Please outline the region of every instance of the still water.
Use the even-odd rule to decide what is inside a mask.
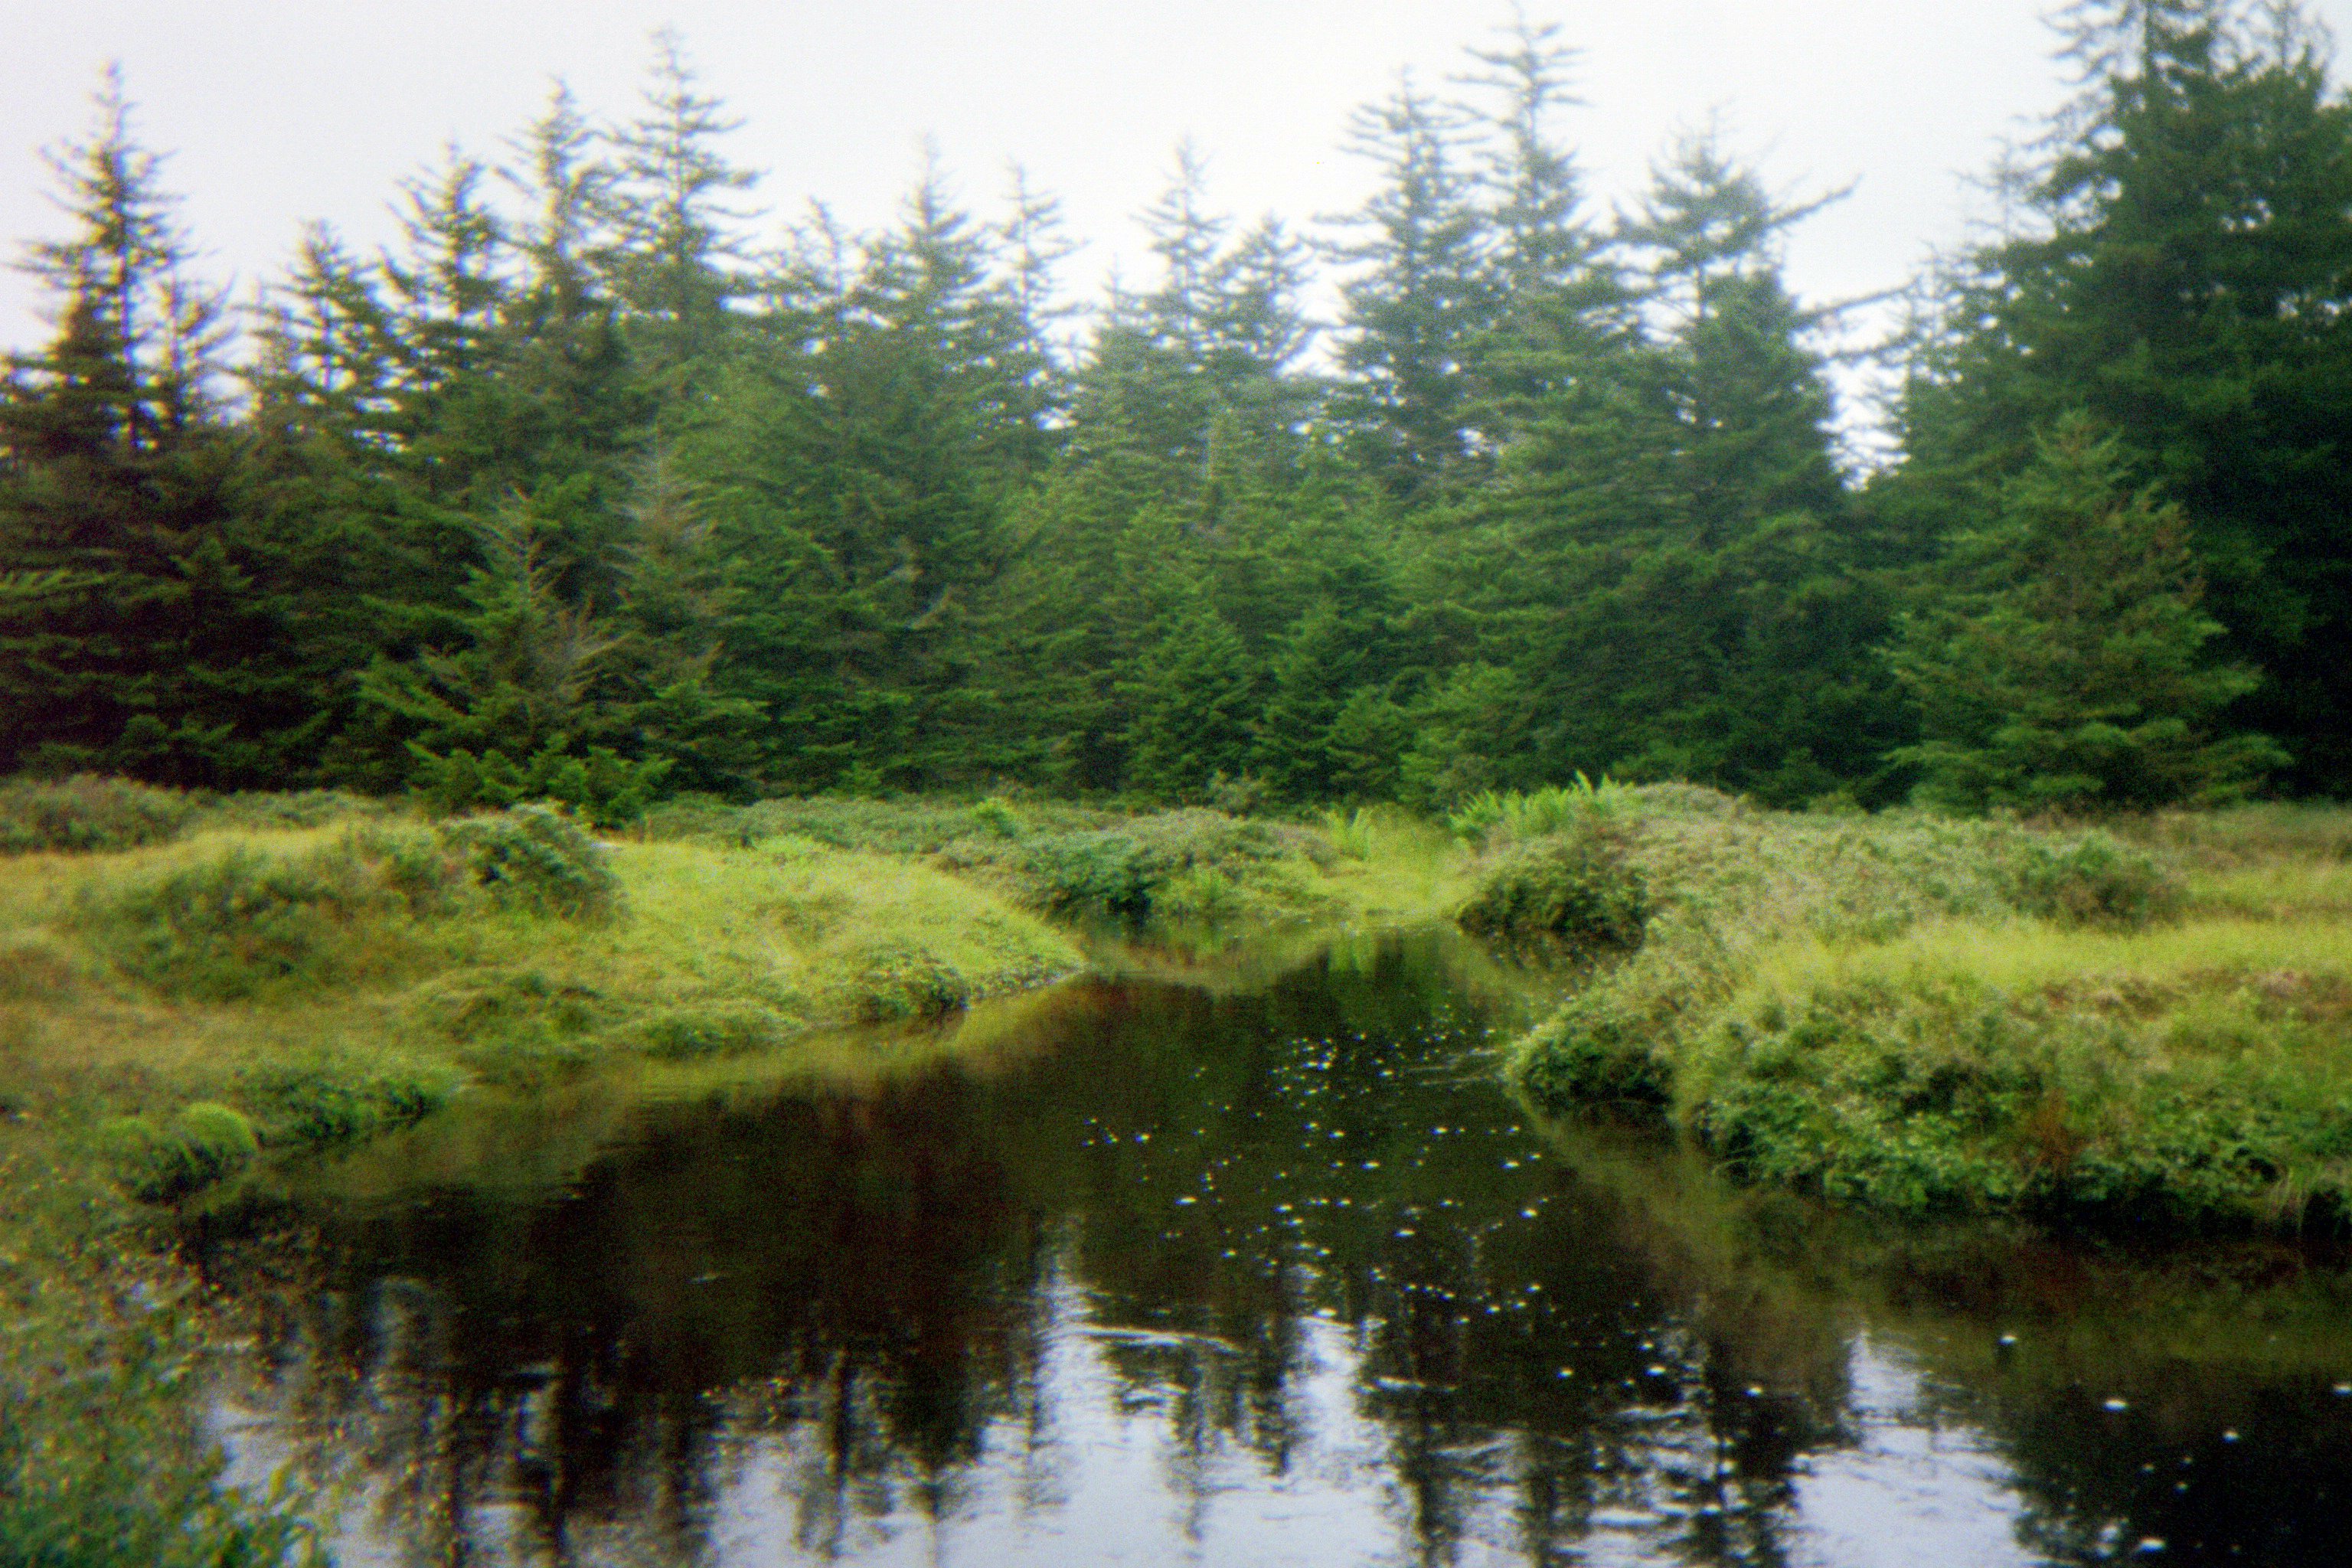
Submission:
[[[530,1106],[487,1099],[394,1141],[298,1173],[203,1220],[196,1247],[254,1327],[218,1363],[215,1418],[247,1480],[290,1460],[335,1485],[344,1563],[1252,1564],[2352,1563],[2352,1280],[2334,1258],[2246,1244],[2134,1254],[2006,1233],[1877,1231],[1793,1201],[1731,1193],[1654,1138],[1542,1127],[1499,1086],[1490,1052],[1535,989],[1457,942],[1429,938],[1343,944],[1276,973],[1087,982],[976,1015],[952,1053],[896,1044],[893,1068],[788,1082],[687,1072],[651,1083],[580,1085]]]

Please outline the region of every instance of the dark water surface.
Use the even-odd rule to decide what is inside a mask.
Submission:
[[[2139,1256],[1977,1231],[1891,1233],[1723,1187],[1653,1140],[1543,1130],[1498,1086],[1487,1049],[1510,1005],[1492,969],[1458,945],[1426,939],[1350,944],[1257,983],[1087,982],[972,1020],[990,1043],[845,1083],[683,1076],[661,1088],[583,1085],[531,1108],[488,1100],[209,1216],[199,1241],[210,1270],[254,1316],[254,1342],[222,1358],[215,1414],[245,1479],[292,1458],[342,1487],[341,1559],[349,1563],[2352,1563],[2352,1286],[2336,1262],[2285,1247],[2221,1246]]]

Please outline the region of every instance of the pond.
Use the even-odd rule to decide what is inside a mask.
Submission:
[[[1543,1128],[1500,1084],[1492,1053],[1540,987],[1455,940],[1429,936],[1342,942],[1293,964],[1079,983],[975,1014],[952,1050],[899,1045],[858,1076],[763,1079],[740,1068],[572,1087],[530,1102],[486,1096],[406,1135],[281,1177],[198,1223],[195,1250],[254,1329],[216,1364],[214,1415],[243,1479],[293,1459],[334,1481],[342,1563],[1088,1564],[2346,1563],[2352,1559],[2352,1286],[2340,1259],[2282,1245],[2101,1247],[1987,1227],[1899,1232],[1728,1189],[1651,1134]]]

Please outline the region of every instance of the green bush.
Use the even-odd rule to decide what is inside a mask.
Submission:
[[[2179,879],[2160,859],[2103,835],[2038,832],[2003,824],[1911,816],[1858,818],[1739,811],[1722,796],[1678,785],[1629,789],[1621,816],[1521,847],[1498,858],[1464,921],[1473,930],[1538,929],[1547,915],[1608,914],[1607,880],[1596,879],[1581,840],[1608,844],[1643,890],[1642,948],[1636,956],[1600,975],[1547,1025],[1521,1039],[1515,1068],[1531,1091],[1560,1110],[1590,1098],[1622,1100],[1630,1078],[1674,1088],[1678,1068],[1740,984],[1755,953],[1783,939],[1807,934],[1830,942],[1888,941],[1932,919],[2001,921],[2021,914],[2074,923],[2134,926],[2169,915],[2180,900]],[[1565,874],[1546,868],[1557,857]]]
[[[1652,908],[1643,877],[1628,864],[1621,845],[1595,827],[1584,831],[1534,842],[1509,852],[1486,870],[1474,894],[1456,914],[1457,924],[1475,934],[1517,937],[1545,936],[1579,943],[1630,949],[1642,943]]]
[[[1018,839],[1028,832],[1027,825],[1010,803],[999,797],[991,797],[971,806],[969,815],[972,827],[982,836],[1004,839]]]
[[[150,1201],[164,1201],[209,1185],[242,1169],[258,1152],[259,1141],[252,1122],[237,1110],[215,1102],[194,1102],[163,1122],[141,1116],[117,1117],[100,1131],[105,1152],[117,1180],[135,1195]]]
[[[1539,1102],[1551,1106],[1575,1106],[1654,1116],[1671,1103],[1675,1076],[1671,1059],[1661,1051],[1667,1038],[1657,1019],[1623,1005],[1623,1000],[1603,992],[1578,997],[1528,1037],[1523,1084]]]
[[[529,1081],[551,1070],[577,1067],[593,1059],[599,1052],[597,1037],[613,1024],[618,1006],[597,991],[578,983],[555,980],[535,970],[473,974],[433,987],[418,1000],[415,1013],[457,1044],[462,1060],[485,1078],[499,1081]]]
[[[2067,924],[2138,928],[2179,914],[2186,895],[2183,881],[2146,851],[2131,847],[2101,832],[2089,832],[2070,841],[2031,837],[2015,845],[2007,867],[2013,880],[2012,900],[2020,911]]]
[[[1045,836],[1027,843],[1011,867],[1023,886],[1025,902],[1051,911],[1140,919],[1151,911],[1153,893],[1173,869],[1132,834],[1117,828]]]
[[[542,805],[520,805],[498,815],[468,818],[443,826],[442,841],[461,857],[472,879],[502,906],[576,920],[596,918],[612,912],[618,900],[619,883],[610,866],[610,854],[571,818]]]
[[[118,779],[79,775],[56,782],[17,778],[0,784],[0,854],[41,851],[113,851],[168,841],[181,835],[195,814],[196,806],[185,795]]]

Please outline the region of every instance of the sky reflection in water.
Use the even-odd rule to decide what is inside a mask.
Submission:
[[[1433,939],[1353,945],[1242,992],[1142,982],[1076,985],[996,1015],[996,1047],[859,1085],[723,1086],[653,1100],[578,1089],[551,1115],[488,1106],[311,1173],[205,1225],[208,1266],[257,1315],[255,1348],[223,1362],[218,1415],[247,1479],[293,1456],[348,1486],[341,1557],[352,1563],[1943,1563],[2350,1561],[2351,1406],[2329,1369],[2352,1363],[2352,1298],[2338,1269],[2281,1248],[2126,1260],[2009,1238],[1874,1236],[1790,1204],[1737,1197],[1639,1138],[1539,1134],[1482,1055],[1507,989],[1465,949]],[[2200,1359],[2194,1342],[2234,1323],[2247,1352]]]

